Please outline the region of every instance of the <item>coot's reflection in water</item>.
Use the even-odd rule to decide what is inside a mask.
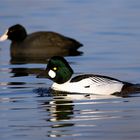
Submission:
[[[45,71],[43,69],[39,68],[26,68],[18,67],[20,68],[15,67],[17,68],[11,68],[11,72],[9,73],[12,73],[12,77],[19,77],[32,75],[36,75],[42,72],[43,71]]]
[[[55,55],[62,56],[79,56],[83,54],[83,52],[76,50],[69,52],[71,53],[67,52],[60,51],[58,52],[59,51],[54,51],[54,49],[51,50],[46,48],[47,49],[40,50],[39,49],[40,53],[36,53],[36,52],[29,54],[31,53],[27,54],[29,53],[19,53],[23,51],[19,49],[21,48],[17,48],[11,47],[10,52],[10,58],[11,56],[10,63],[13,64],[23,64],[27,63],[25,64],[32,63],[39,63],[46,64],[48,59],[52,57],[53,56],[57,56]]]

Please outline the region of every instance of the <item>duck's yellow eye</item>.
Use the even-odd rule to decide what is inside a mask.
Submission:
[[[56,71],[57,69],[57,67],[54,67],[53,70]]]

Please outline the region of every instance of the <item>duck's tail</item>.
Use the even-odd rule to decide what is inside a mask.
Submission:
[[[136,84],[126,83],[125,84],[123,87],[122,91],[118,93],[116,93],[113,95],[119,96],[126,97],[133,94],[137,94],[140,93],[140,84]]]
[[[140,84],[135,84],[132,86],[135,93],[140,93]]]
[[[123,88],[124,89],[123,92],[134,93],[140,93],[140,84],[136,84],[126,83]]]

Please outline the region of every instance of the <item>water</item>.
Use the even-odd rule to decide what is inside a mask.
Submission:
[[[105,97],[101,96],[85,97],[81,95],[52,95],[46,90],[51,86],[52,82],[46,79],[37,79],[36,75],[47,66],[43,63],[12,64],[10,54],[10,41],[0,42],[0,140],[32,140],[61,139],[67,140],[76,139],[89,140],[93,139],[98,140],[130,140],[128,139],[138,140],[140,136],[140,127],[139,123],[140,113],[140,94],[130,96],[126,98],[111,96]],[[4,32],[7,27],[17,23],[23,24],[29,32],[40,30],[49,30],[58,32],[78,40],[85,45],[79,50],[85,53],[81,56],[71,57],[66,57],[76,73],[96,73],[111,76],[126,81],[136,83],[140,83],[140,62],[139,49],[140,39],[140,22],[139,18],[140,14],[140,0],[97,0],[82,0],[78,1],[70,0],[54,0],[40,1],[26,0],[22,1],[12,0],[1,0],[0,9],[0,35]],[[46,93],[45,95],[41,93]]]

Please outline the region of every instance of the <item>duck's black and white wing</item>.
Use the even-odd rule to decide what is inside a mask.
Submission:
[[[102,94],[109,95],[117,92],[121,92],[122,89],[124,85],[124,82],[121,81],[110,77],[98,75],[94,75],[88,74],[90,75],[80,75],[73,78],[72,78],[70,82],[73,83],[77,83],[77,87],[78,87],[81,86],[79,87],[83,90],[84,94],[85,92],[87,93]]]

